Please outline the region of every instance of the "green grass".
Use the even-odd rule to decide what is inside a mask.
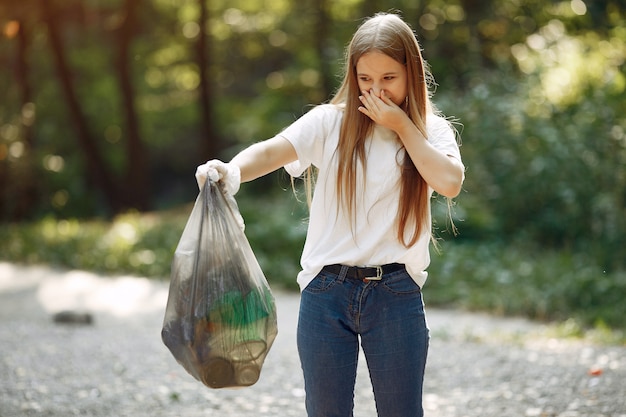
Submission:
[[[513,315],[563,323],[561,330],[571,336],[593,329],[597,334],[626,329],[626,271],[606,272],[583,254],[564,251],[546,250],[526,242],[517,243],[495,242],[470,242],[449,240],[441,244],[441,254],[433,250],[429,278],[424,289],[426,302],[432,306],[445,306],[484,311],[500,315]],[[6,261],[28,264],[48,264],[64,268],[89,270],[106,274],[128,274],[168,280],[172,256],[191,210],[190,204],[173,210],[151,213],[129,212],[110,221],[98,220],[57,220],[50,217],[32,223],[0,225],[0,258]],[[241,194],[238,199],[246,224],[246,234],[266,276],[274,288],[297,290],[295,278],[299,268],[299,259],[305,235],[305,210],[288,192],[269,198]]]

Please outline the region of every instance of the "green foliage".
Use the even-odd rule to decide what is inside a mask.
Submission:
[[[303,219],[306,214],[304,204],[297,202],[289,190],[280,195],[269,199],[252,195],[240,200],[239,205],[246,223],[246,233],[255,254],[268,280],[272,283],[281,287],[294,290],[298,288],[296,281],[297,274],[300,270],[299,262],[306,233],[306,225]]]
[[[116,217],[111,221],[97,220],[57,219],[49,217],[31,223],[7,224],[0,226],[0,251],[3,260],[32,264],[50,264],[66,268],[90,270],[108,274],[129,274],[163,279],[169,277],[171,260],[191,210],[190,204],[177,209],[156,213],[146,213],[130,212]],[[302,206],[289,195],[282,195],[283,201],[274,198],[264,199],[242,192],[238,197],[243,217],[247,223],[246,234],[263,270],[274,285],[289,289],[297,289],[295,278],[299,270],[299,259],[306,230],[301,217]]]
[[[623,328],[626,315],[626,305],[623,301],[626,291],[626,272],[609,273],[583,252],[549,251],[523,243],[510,243],[500,242],[479,244],[443,244],[441,255],[434,254],[429,272],[429,278],[424,289],[427,303],[434,305],[446,305],[472,310],[486,311],[502,315],[519,315],[541,320],[563,321],[573,319],[585,326]]]
[[[50,217],[31,223],[4,225],[0,230],[3,241],[2,253],[4,259],[31,264],[50,264],[68,268],[91,270],[104,273],[128,273],[151,277],[162,277],[164,272],[168,270],[174,249],[184,226],[184,217],[177,211],[157,215],[151,214],[128,213],[117,217],[110,223],[102,220],[84,221],[73,219],[58,220]]]
[[[555,49],[553,60],[543,59],[544,49],[537,55],[522,44],[515,49],[528,74],[526,80],[520,81],[515,73],[505,67],[474,83],[467,92],[459,96],[443,92],[435,98],[445,113],[459,118],[462,123],[462,153],[467,169],[465,191],[458,199],[457,213],[462,239],[478,239],[529,240],[542,247],[584,250],[600,265],[609,270],[620,270],[626,267],[626,115],[625,89],[620,77],[611,77],[592,83],[590,79],[601,77],[589,66],[563,66],[558,54],[572,53],[562,45],[585,50],[589,48],[582,41],[569,38],[558,24],[552,23],[554,27],[542,42],[551,42]],[[601,73],[617,73],[626,56],[626,48],[621,44],[615,48],[609,47],[601,66]],[[562,82],[550,76],[551,71],[571,80],[585,78],[585,82],[562,85],[560,90],[546,87],[548,82]],[[578,90],[573,97],[570,90]]]
[[[465,243],[443,242],[440,254],[433,253],[428,282],[424,288],[427,304],[485,311],[503,315],[520,315],[540,320],[573,321],[583,327],[623,329],[626,312],[626,273],[605,271],[589,254],[579,251],[548,251],[524,241],[511,243],[502,241],[497,243]],[[110,222],[100,221],[56,220],[50,217],[33,223],[0,226],[0,251],[3,260],[33,264],[44,263],[67,268],[87,269],[108,274],[128,274],[167,279],[173,254],[191,209],[191,204],[174,210],[147,214],[132,212],[119,216]],[[246,223],[246,234],[265,274],[273,287],[297,290],[295,278],[299,269],[298,263],[304,241],[306,209],[287,190],[278,196],[261,196],[243,189],[237,198]]]

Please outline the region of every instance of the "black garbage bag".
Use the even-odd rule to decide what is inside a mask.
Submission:
[[[252,386],[259,378],[263,363],[277,334],[276,307],[270,288],[242,229],[242,221],[235,199],[224,191],[217,183],[207,180],[200,192],[176,249],[172,263],[170,287],[161,336],[163,341],[178,362],[195,378],[211,388]]]

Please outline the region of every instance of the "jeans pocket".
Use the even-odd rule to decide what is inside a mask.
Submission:
[[[392,293],[400,295],[405,294],[413,294],[420,293],[421,289],[419,286],[406,271],[402,271],[391,275],[383,279],[382,284],[384,288]]]
[[[320,293],[326,291],[334,286],[338,279],[338,275],[326,273],[322,270],[305,288],[303,291],[313,293]]]

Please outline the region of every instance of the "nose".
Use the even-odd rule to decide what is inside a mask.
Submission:
[[[382,89],[378,83],[373,83],[371,88],[370,91],[370,92],[374,94],[375,96],[380,97]]]

